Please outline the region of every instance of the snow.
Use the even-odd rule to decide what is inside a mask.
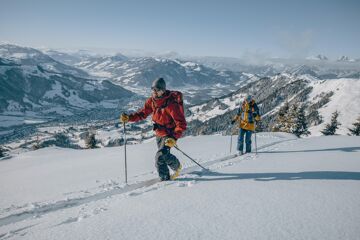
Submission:
[[[25,119],[24,122],[26,124],[35,124],[47,122],[44,120],[40,120],[28,119],[30,120]]]
[[[42,113],[46,114],[51,113],[56,113],[61,115],[68,116],[73,115],[73,113],[72,112],[67,109],[69,108],[63,107],[57,106],[59,107],[52,107],[48,109],[42,111]]]
[[[49,99],[55,98],[56,96],[60,96],[65,98],[68,102],[71,105],[84,108],[88,107],[88,108],[93,106],[94,105],[85,100],[81,99],[78,95],[73,93],[73,91],[70,91],[69,94],[71,95],[67,96],[64,96],[63,91],[63,86],[57,81],[54,82],[56,83],[52,85],[52,90],[48,91],[44,94],[44,98],[48,98]],[[84,86],[85,90],[90,91],[92,91],[97,87],[89,84],[85,84]]]
[[[20,125],[24,123],[24,116],[21,116],[1,114],[0,117],[0,126],[3,127],[8,127],[16,125]]]
[[[242,100],[247,95],[244,93],[234,94],[231,100],[230,97],[219,99],[220,102],[227,105],[228,106],[226,109],[222,110],[217,106],[205,111],[201,109],[207,105],[207,103],[188,108],[193,114],[187,118],[188,123],[189,121],[198,120],[204,122],[214,117],[235,109],[239,107],[239,105]]]
[[[14,53],[8,56],[8,57],[12,58],[21,59],[25,59],[29,58],[28,53]]]
[[[26,103],[31,104],[33,109],[35,109],[41,107],[40,105],[33,102],[29,99],[27,95],[26,94],[23,98],[23,102]]]
[[[360,181],[360,138],[343,136],[319,137],[298,139],[289,134],[275,133],[257,133],[259,151],[258,155],[251,154],[222,161],[218,159],[229,155],[230,136],[211,136],[187,137],[178,141],[179,147],[202,164],[210,168],[211,172],[202,172],[191,162],[178,152],[172,150],[179,158],[185,169],[177,181],[156,183],[136,189],[124,186],[124,166],[123,147],[105,148],[90,150],[77,150],[50,148],[19,154],[8,160],[0,162],[0,180],[2,184],[0,190],[0,238],[9,239],[165,239],[345,239],[358,239],[360,216]],[[155,141],[128,146],[128,162],[129,184],[138,183],[156,178],[154,166]]]
[[[199,65],[193,62],[186,62],[181,64],[181,65],[185,67],[195,67]]]
[[[116,108],[118,105],[119,104],[117,100],[103,100],[105,101],[101,101],[100,105],[105,108]]]
[[[62,86],[60,82],[56,81],[54,82],[56,83],[52,85],[52,90],[46,92],[43,97],[46,98],[53,98],[57,96],[61,96],[63,95],[62,92]]]
[[[9,111],[18,112],[16,111],[21,111],[22,107],[19,103],[12,100],[7,100],[8,105],[7,110]]]
[[[113,76],[114,75],[109,72],[105,71],[89,71],[90,74],[97,77],[106,78],[112,78]]]
[[[77,95],[74,95],[71,90],[71,94],[67,99],[69,103],[70,104],[74,106],[79,107],[86,109],[88,109],[94,106],[95,105],[81,98]]]
[[[108,60],[103,62],[99,64],[98,64],[93,68],[95,69],[101,69],[107,65],[109,65],[111,62],[111,60]]]

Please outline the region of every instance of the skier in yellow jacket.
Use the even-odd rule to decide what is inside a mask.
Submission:
[[[238,121],[240,130],[239,131],[238,143],[237,147],[239,152],[239,154],[243,154],[244,137],[245,135],[246,149],[246,153],[252,152],[251,151],[251,136],[253,131],[255,131],[255,121],[260,121],[260,118],[259,109],[257,105],[251,95],[247,95],[239,108],[237,115],[234,117],[231,123],[233,124]]]

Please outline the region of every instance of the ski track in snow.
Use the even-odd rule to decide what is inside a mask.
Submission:
[[[176,181],[160,182],[158,178],[154,178],[146,181],[137,182],[127,185],[120,185],[117,183],[112,181],[107,185],[102,185],[106,191],[87,196],[63,200],[52,203],[33,203],[33,208],[32,209],[13,214],[0,218],[0,227],[28,219],[35,219],[49,213],[79,206],[83,206],[80,210],[78,216],[69,218],[58,225],[61,225],[76,222],[107,210],[105,206],[86,211],[87,204],[97,201],[110,198],[116,195],[125,194],[129,197],[135,197],[142,194],[163,188],[167,186],[176,184],[179,187],[190,187],[196,184],[197,180],[204,175],[211,176],[217,176],[216,170],[239,163],[239,162],[254,159],[258,156],[254,153],[239,156],[234,154],[221,158],[209,161],[201,164],[209,169],[207,174],[205,170],[195,171],[200,167],[196,166],[187,167],[183,169],[181,174]],[[257,148],[260,150],[276,151],[277,147],[274,146],[281,143],[294,141],[298,139],[285,139],[266,144]],[[28,228],[30,228],[35,225],[30,225],[30,226],[17,230],[12,231],[9,233],[0,235],[1,240],[6,239]],[[28,205],[18,206],[20,207],[12,206],[6,209],[2,212],[9,212],[15,209],[20,209],[25,207]],[[89,193],[86,189],[82,193]],[[72,192],[68,192],[67,194],[72,194]],[[150,173],[140,174],[145,175]]]
[[[0,239],[4,240],[7,239],[18,236],[24,236],[28,233],[24,230],[26,230],[39,224],[31,224],[33,225],[29,225],[25,227],[24,227],[9,231],[9,232],[4,234],[0,234]]]

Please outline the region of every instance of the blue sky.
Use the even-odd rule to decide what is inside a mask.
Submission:
[[[331,58],[336,58],[341,55],[347,55],[354,58],[360,57],[360,1],[352,0],[304,1],[284,0],[262,1],[256,0],[250,1],[210,0],[206,1],[186,0],[179,1],[171,0],[116,1],[106,0],[99,1],[39,0],[1,0],[0,15],[0,40],[27,46],[38,47],[44,46],[58,48],[86,48],[90,47],[128,49],[139,49],[156,52],[174,51],[186,55],[243,57],[249,55],[280,57],[304,57],[321,53]]]

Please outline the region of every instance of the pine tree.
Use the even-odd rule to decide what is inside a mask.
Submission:
[[[309,135],[310,133],[308,130],[308,126],[306,121],[305,112],[305,106],[303,105],[299,107],[295,106],[293,109],[294,113],[294,123],[292,127],[292,131],[290,131],[298,137],[302,136],[303,135]]]
[[[287,120],[285,125],[286,127],[286,132],[293,133],[295,126],[296,120],[297,122],[298,111],[299,107],[297,103],[293,103],[295,104],[291,105],[289,112],[287,116]]]
[[[290,107],[288,102],[285,102],[284,106],[283,106],[279,109],[278,116],[272,130],[273,131],[289,132],[289,128],[288,124],[289,120],[288,118],[288,114]]]
[[[41,146],[40,145],[39,135],[38,134],[35,142],[33,146],[32,145],[32,150],[36,150],[40,149]]]
[[[95,134],[93,133],[89,133],[87,137],[85,138],[85,142],[86,148],[91,149],[96,148],[96,143]]]
[[[308,116],[309,122],[314,125],[318,125],[322,123],[323,122],[323,118],[320,114],[318,110],[316,110],[311,112],[310,112]]]
[[[351,133],[351,135],[358,136],[360,135],[360,117],[358,117],[356,122],[354,123],[353,124],[354,127],[351,129],[352,128],[348,128]]]
[[[0,157],[3,157],[4,155],[4,151],[1,145],[0,148]]]
[[[265,129],[264,122],[262,121],[257,121],[256,124],[256,130],[255,128],[256,132],[263,132]]]
[[[325,129],[320,132],[324,134],[325,135],[334,135],[336,131],[341,124],[337,121],[338,115],[339,117],[339,112],[336,110],[332,115],[330,124],[326,124]]]

